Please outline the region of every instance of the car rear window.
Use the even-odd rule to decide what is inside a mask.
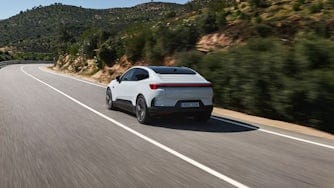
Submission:
[[[197,74],[194,71],[188,68],[184,67],[156,67],[152,66],[148,68],[152,69],[155,72],[159,74]]]

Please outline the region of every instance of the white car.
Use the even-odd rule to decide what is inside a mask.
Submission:
[[[106,101],[109,109],[120,108],[127,111],[135,113],[137,118],[140,123],[149,123],[151,117],[156,116],[179,113],[192,116],[199,121],[206,121],[210,118],[213,108],[213,95],[212,84],[195,71],[189,68],[183,67],[151,66],[134,66],[127,71],[122,75],[111,81],[107,88],[106,95]]]

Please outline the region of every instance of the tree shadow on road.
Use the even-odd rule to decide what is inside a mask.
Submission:
[[[176,116],[168,116],[164,117],[161,117],[153,119],[152,121],[148,126],[160,127],[172,129],[184,130],[204,132],[231,133],[243,132],[254,131],[260,128],[246,123],[245,123],[229,119],[217,117],[212,118],[205,123],[196,121],[191,118],[187,118]]]

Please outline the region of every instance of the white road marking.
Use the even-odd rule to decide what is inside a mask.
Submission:
[[[265,130],[267,129],[258,128],[250,126],[240,123],[237,122],[224,119],[215,117],[210,117],[213,119],[229,123],[233,124],[247,128],[260,131],[265,133],[274,135],[282,137],[287,138],[298,141],[302,142],[319,146],[324,147],[330,149],[334,149],[334,146],[324,144],[308,140],[299,138],[297,137],[287,135],[280,133],[278,133],[273,131]]]
[[[230,123],[233,124],[251,129],[257,130],[265,133],[274,135],[290,139],[302,142],[319,146],[331,149],[334,149],[334,146],[324,144],[308,140],[280,133],[260,128],[257,128],[243,124],[237,122],[219,118],[213,116],[210,118],[217,120]],[[97,86],[102,87],[101,85],[96,84],[82,80],[72,77],[65,75],[64,75],[43,70],[39,67],[40,70],[46,72],[60,76],[72,79],[86,83]]]
[[[107,88],[106,86],[94,83],[80,79],[70,76],[62,74],[56,73],[51,71],[43,70],[40,65],[39,70],[40,70],[44,72],[45,72],[59,76],[60,76],[72,79],[85,83],[96,86],[103,88]]]
[[[224,181],[236,187],[241,188],[247,188],[249,187],[245,185],[221,173],[190,158],[162,144],[157,141],[146,136],[130,128],[119,122],[88,106],[76,99],[70,96],[54,87],[43,81],[26,72],[24,69],[25,66],[21,66],[21,71],[28,76],[45,85],[74,102],[94,113],[99,116],[109,121],[118,126],[150,143],[171,154],[198,168]]]

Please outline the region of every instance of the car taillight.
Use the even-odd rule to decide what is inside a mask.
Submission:
[[[153,90],[155,90],[159,88],[158,84],[150,84],[150,88]]]
[[[155,90],[159,88],[166,87],[212,87],[212,84],[210,83],[165,83],[161,84],[150,84],[150,88],[153,90]]]

